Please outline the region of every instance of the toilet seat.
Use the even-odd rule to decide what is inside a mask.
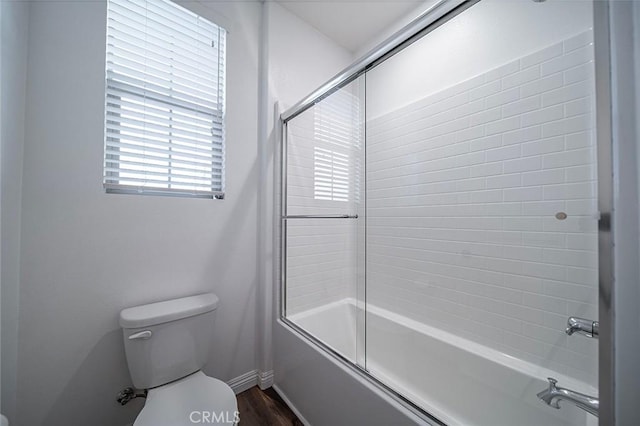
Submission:
[[[172,383],[149,390],[144,407],[134,422],[134,426],[192,426],[196,424],[207,425],[232,425],[238,421],[237,412],[237,401],[234,393],[228,385],[220,380],[207,376],[199,371],[191,375]]]

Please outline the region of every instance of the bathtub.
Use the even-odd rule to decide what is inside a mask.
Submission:
[[[559,425],[592,426],[598,425],[597,418],[566,402],[561,402],[562,409],[556,410],[540,402],[535,394],[548,386],[546,377],[555,377],[561,386],[592,395],[597,395],[597,389],[574,379],[502,353],[493,349],[374,306],[367,306],[366,363],[364,353],[364,333],[357,333],[356,324],[363,324],[364,312],[352,299],[346,299],[293,315],[287,318],[350,361],[365,367],[369,374],[447,425],[546,426]]]

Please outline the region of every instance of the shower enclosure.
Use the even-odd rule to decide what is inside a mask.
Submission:
[[[593,16],[593,3],[569,1],[540,2],[483,0],[478,2],[439,2],[426,14],[440,15],[417,34],[402,34],[403,42],[389,52],[376,52],[337,81],[282,115],[282,197],[281,320],[350,366],[435,424],[496,425],[597,425],[597,418],[571,400],[543,402],[552,377],[560,387],[591,397],[591,413],[598,394],[598,342],[594,330],[570,334],[565,331],[569,317],[584,319],[589,326],[598,321],[598,215]]]

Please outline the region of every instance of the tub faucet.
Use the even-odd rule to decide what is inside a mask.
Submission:
[[[567,326],[565,331],[567,335],[572,335],[576,333],[592,338],[598,338],[599,334],[599,322],[577,317],[570,317],[567,322]]]
[[[552,377],[548,378],[549,384],[548,388],[538,393],[536,396],[549,406],[558,409],[560,408],[559,401],[564,400],[568,401],[580,408],[598,417],[599,399],[591,396],[557,386],[557,380]]]

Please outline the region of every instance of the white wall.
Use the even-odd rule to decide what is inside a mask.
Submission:
[[[132,421],[141,405],[138,401],[121,408],[113,399],[120,389],[130,384],[117,320],[120,309],[130,306],[213,290],[220,298],[213,353],[205,372],[226,381],[256,369],[256,258],[258,171],[257,161],[258,59],[260,4],[252,2],[213,2],[204,7],[194,2],[189,5],[228,28],[227,157],[226,200],[212,200],[104,194],[102,182],[105,29],[106,3],[105,2],[34,2],[31,6],[23,197],[18,409],[17,425],[123,425]]]
[[[27,55],[29,2],[2,2],[1,43],[0,47],[2,59],[1,102],[2,117],[1,176],[2,210],[1,214],[2,254],[1,272],[2,352],[2,386],[2,412],[12,420],[15,414],[18,353],[18,310],[19,288],[21,200],[26,78],[27,70]]]

